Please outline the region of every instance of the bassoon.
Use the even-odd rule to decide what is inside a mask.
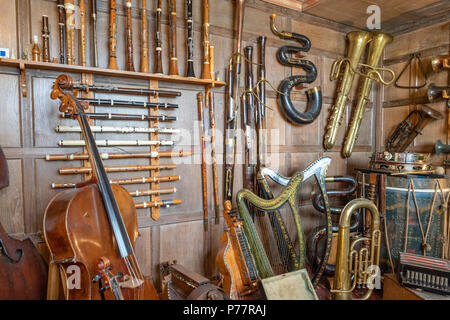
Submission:
[[[257,152],[258,156],[257,171],[259,171],[259,168],[266,166],[266,140],[265,142],[266,134],[265,136],[266,122],[265,116],[266,110],[266,88],[264,80],[266,76],[265,67],[265,49],[266,41],[267,37],[263,36],[258,38],[258,46],[259,60],[257,72],[258,90],[257,94],[258,98],[258,104],[256,121],[257,135]]]
[[[80,12],[80,33],[81,53],[81,64],[82,66],[86,66],[86,36],[85,32],[86,32],[85,28],[86,28],[85,16],[86,14],[84,0],[80,0],[79,4]]]
[[[228,80],[227,89],[226,120],[225,149],[225,163],[224,186],[224,200],[232,200],[234,164],[235,160],[236,128],[236,119],[237,101],[240,69],[242,36],[242,30],[245,4],[245,0],[236,0],[235,14],[236,32],[236,41],[235,48],[232,60],[228,67],[227,80]]]
[[[67,52],[66,51],[67,58],[67,63],[72,65],[75,64],[75,37],[74,33],[75,29],[75,25],[74,20],[75,22],[74,11],[75,9],[73,0],[64,0],[64,4],[66,19],[66,40]]]
[[[177,47],[176,30],[177,32],[176,23],[176,0],[168,0],[169,22],[169,75],[178,75],[178,66],[177,51]]]
[[[215,131],[214,100],[214,93],[210,91],[209,94],[209,115],[210,119],[211,141],[211,153],[212,163],[213,185],[214,196],[215,214],[215,224],[220,224],[220,209],[219,202],[218,179],[217,167],[216,154]]]
[[[197,95],[198,107],[199,132],[200,136],[201,150],[202,154],[201,163],[202,189],[203,210],[204,226],[204,230],[207,231],[208,229],[208,214],[207,191],[207,177],[206,158],[205,139],[204,130],[204,126],[203,105],[204,107],[203,99],[203,95],[200,91]]]
[[[93,42],[93,61],[94,67],[99,67],[98,62],[98,57],[97,36],[97,0],[91,0],[91,12],[92,22]]]
[[[129,71],[135,71],[133,59],[133,51],[132,30],[132,14],[131,16],[132,5],[131,0],[127,0],[126,5],[126,13],[127,17],[126,22],[126,44],[127,42],[126,51],[126,69]]]
[[[194,53],[193,46],[193,29],[192,6],[192,0],[186,0],[186,12],[187,34],[187,58],[186,73],[186,77],[195,77],[194,66],[193,57]]]
[[[148,51],[148,41],[147,14],[147,9],[146,0],[142,0],[141,19],[142,19],[141,26],[141,56],[140,71],[143,72],[147,73],[149,72]]]
[[[115,184],[127,185],[128,184],[143,184],[155,182],[170,182],[180,180],[180,176],[159,176],[157,177],[144,177],[138,178],[120,179],[116,179],[110,180],[110,183]],[[54,189],[61,188],[76,188],[78,184],[84,183],[82,182],[80,183],[52,183],[51,187]]]
[[[202,79],[211,79],[210,64],[209,47],[210,49],[209,34],[209,0],[203,0],[202,4],[203,16],[202,34],[203,38],[203,62]]]
[[[251,92],[253,85],[253,74],[252,70],[253,58],[253,46],[248,46],[244,49],[245,61],[245,93],[243,97],[242,111],[243,115],[243,129],[245,133],[245,153],[244,176],[244,188],[254,192],[255,190],[256,166],[257,160],[255,146],[255,117],[254,98]]]
[[[117,32],[116,27],[117,29],[116,20],[116,0],[110,0],[110,9],[109,32],[109,61],[108,68],[111,69],[118,69],[117,62],[116,45],[117,47]]]
[[[87,92],[92,91],[108,93],[127,94],[136,95],[157,96],[155,95],[162,96],[182,96],[180,91],[167,90],[157,89],[149,89],[126,87],[105,86],[95,85],[91,85],[83,84],[77,83],[79,84],[73,84],[72,88],[76,90],[86,91]]]
[[[91,119],[98,120],[123,120],[134,121],[138,120],[145,121],[153,120],[166,121],[176,121],[177,117],[161,115],[159,116],[141,115],[117,114],[109,113],[88,113],[85,115]],[[66,113],[62,113],[61,116],[63,118],[72,118],[78,114],[74,114]]]
[[[45,62],[50,62],[50,54],[49,49],[50,51],[49,42],[49,31],[48,20],[48,16],[44,15],[42,17],[42,36],[43,40],[42,55],[42,61]]]
[[[66,36],[65,15],[64,0],[58,0],[57,4],[58,14],[58,20],[59,40],[60,56],[59,60],[62,65],[66,62]]]
[[[162,42],[161,23],[162,9],[161,0],[157,0],[156,19],[156,33],[155,40],[156,44],[155,49],[155,58],[154,73],[158,74],[162,74],[163,72],[162,61]]]

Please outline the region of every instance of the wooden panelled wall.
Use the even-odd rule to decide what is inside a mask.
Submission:
[[[354,166],[366,166],[371,152],[382,149],[386,132],[406,115],[407,106],[389,109],[380,109],[383,99],[398,99],[397,95],[405,95],[405,91],[399,92],[389,89],[374,89],[372,95],[372,102],[366,112],[357,146],[351,158],[345,161],[340,155],[340,146],[336,146],[331,152],[324,152],[321,144],[324,129],[334,95],[336,83],[328,81],[332,61],[343,56],[345,49],[345,34],[352,30],[347,27],[318,18],[275,6],[258,0],[248,0],[245,15],[243,39],[245,45],[253,45],[256,50],[256,38],[261,35],[268,36],[266,64],[268,80],[276,87],[284,77],[300,71],[282,66],[276,61],[276,51],[281,45],[294,44],[275,37],[270,30],[269,17],[272,12],[277,13],[279,29],[306,34],[312,40],[312,48],[306,58],[314,62],[318,69],[318,77],[313,85],[321,85],[324,97],[322,113],[314,123],[304,126],[292,125],[286,121],[277,103],[275,92],[268,86],[268,129],[273,129],[270,149],[270,165],[284,175],[292,175],[295,171],[304,169],[308,164],[324,155],[332,157],[328,175],[348,174]],[[28,98],[22,98],[19,89],[19,74],[16,68],[0,67],[0,94],[2,98],[0,120],[0,142],[8,160],[11,182],[9,187],[0,191],[0,221],[9,233],[18,236],[30,235],[46,255],[42,237],[42,220],[46,205],[58,191],[50,188],[51,182],[75,181],[74,177],[62,176],[57,173],[57,168],[65,166],[79,166],[76,162],[45,162],[45,154],[63,151],[55,145],[59,139],[79,139],[79,134],[55,134],[55,125],[73,123],[58,117],[58,103],[49,98],[52,83],[59,74],[51,71],[27,70]],[[158,87],[182,90],[182,97],[170,100],[180,105],[180,109],[172,113],[179,118],[173,125],[190,131],[192,137],[178,136],[176,149],[192,149],[195,155],[181,159],[174,173],[181,175],[181,181],[172,183],[177,189],[175,197],[183,200],[184,204],[161,210],[161,218],[156,221],[152,220],[149,210],[138,210],[140,238],[137,243],[137,253],[145,274],[159,279],[158,266],[160,262],[174,259],[193,270],[210,277],[216,275],[215,258],[223,228],[222,223],[216,226],[211,218],[209,232],[203,232],[199,152],[196,121],[196,93],[204,88],[187,85],[160,83]],[[0,0],[2,9],[0,13],[0,47],[14,48],[16,55],[25,48],[30,48],[32,36],[41,34],[41,15],[48,15],[51,29],[51,57],[58,55],[56,0]],[[225,79],[225,70],[234,43],[232,26],[233,0],[210,0],[211,44],[215,46],[215,67],[221,80]],[[397,64],[410,52],[415,50],[414,41],[419,41],[418,49],[423,50],[440,46],[440,50],[448,49],[448,24],[428,27],[423,35],[418,31],[399,36],[387,50],[386,57],[391,64]],[[301,192],[301,210],[305,233],[323,221],[323,217],[313,209],[310,200],[315,184],[307,182]],[[107,66],[108,1],[99,0],[98,38],[100,68]],[[185,73],[185,43],[184,0],[177,2],[178,56],[180,75]],[[200,1],[194,1],[194,30],[196,75],[201,73],[201,14]],[[124,1],[118,1],[118,67],[123,69],[125,56]],[[137,69],[139,60],[140,1],[133,0],[134,58]],[[149,87],[145,81],[94,76],[95,83]],[[155,1],[147,1],[149,11],[150,65],[153,70]],[[224,88],[216,89],[216,125],[223,133],[224,103]],[[168,72],[167,57],[167,3],[163,0],[163,33],[164,71]],[[446,123],[437,123],[429,126],[446,141]],[[242,166],[236,166],[235,192],[242,187]],[[294,103],[300,108],[305,108],[306,102],[304,94],[294,93]],[[418,140],[420,145],[433,143],[437,136],[432,138],[426,134]],[[111,174],[112,178],[128,176],[138,177],[148,174],[142,172],[130,174]],[[209,213],[213,216],[212,188],[209,188]],[[218,142],[218,162],[222,164],[223,144]],[[114,112],[137,113],[136,109],[115,109]],[[222,191],[222,165],[219,169],[219,186]],[[81,152],[80,148],[66,148],[64,152]],[[116,135],[101,134],[105,138],[120,138]],[[175,160],[161,158],[161,163],[169,163]],[[89,40],[88,47],[88,66],[91,61]],[[342,127],[338,142],[342,142],[344,131]],[[107,95],[110,97],[123,100],[124,96]],[[132,138],[147,139],[144,134]],[[74,73],[74,79],[79,80],[80,76]],[[212,180],[209,167],[209,185]],[[122,121],[112,125],[125,125]],[[162,175],[173,173],[166,170]],[[90,36],[90,22],[87,31]],[[108,164],[116,164],[111,159]],[[96,94],[100,98],[106,95]]]

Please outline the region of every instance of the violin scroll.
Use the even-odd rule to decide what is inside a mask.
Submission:
[[[79,112],[84,110],[77,110],[78,104],[83,108],[81,109],[88,109],[89,105],[78,101],[73,97],[77,96],[77,90],[73,90],[73,79],[69,76],[65,74],[61,74],[55,81],[50,95],[53,100],[60,99],[61,103],[59,108],[60,112],[68,112],[74,114],[78,111]],[[65,92],[62,90],[72,90],[72,93]]]

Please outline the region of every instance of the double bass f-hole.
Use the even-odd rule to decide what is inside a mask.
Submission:
[[[304,83],[310,83],[314,82],[317,76],[317,70],[315,66],[311,61],[292,57],[292,55],[309,51],[311,46],[311,42],[309,38],[301,34],[287,32],[278,30],[275,25],[275,20],[276,14],[272,14],[271,19],[271,28],[273,33],[282,39],[297,41],[302,46],[282,46],[277,53],[277,58],[281,64],[292,67],[299,67],[304,69],[307,74],[301,75],[293,75],[286,78],[280,83],[280,100],[283,112],[289,120],[295,123],[302,124],[312,123],[320,113],[322,105],[322,94],[319,86],[308,89],[306,93],[308,100],[308,105],[305,112],[300,112],[294,107],[290,96],[293,88]]]
[[[15,259],[12,258],[7,252],[2,240],[0,238],[0,257],[3,256],[11,263],[16,263],[20,262],[21,258],[22,258],[23,252],[21,249],[16,250],[16,254],[17,258]]]

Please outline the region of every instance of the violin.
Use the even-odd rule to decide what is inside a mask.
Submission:
[[[118,184],[111,185],[108,178],[88,122],[88,117],[84,111],[88,106],[75,98],[77,92],[72,90],[73,81],[71,77],[63,74],[56,79],[51,92],[51,98],[61,100],[59,111],[70,113],[78,120],[86,145],[93,176],[89,181],[78,184],[77,188],[61,192],[54,197],[47,206],[44,217],[44,237],[51,255],[51,262],[58,266],[62,277],[64,299],[73,300],[98,300],[102,299],[131,300],[157,300],[159,297],[150,278],[145,278],[140,268],[134,252],[134,247],[138,234],[137,214],[133,200],[127,191]]]
[[[227,225],[227,228],[220,238],[220,248],[216,258],[216,263],[221,277],[222,287],[232,300],[251,299],[257,299],[258,292],[257,283],[259,276],[248,245],[244,232],[242,223],[235,212],[231,212],[231,203],[228,199],[224,204],[224,209],[223,213],[224,219]]]
[[[47,274],[47,270],[43,259],[30,239],[26,239],[22,241],[9,237],[1,224],[0,226],[0,300],[40,300],[44,299],[46,294]],[[6,188],[9,184],[9,179],[7,161],[0,147],[0,189]]]

